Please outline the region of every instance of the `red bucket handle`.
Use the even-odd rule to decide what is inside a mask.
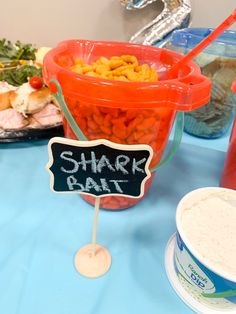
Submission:
[[[210,95],[212,83],[210,79],[200,74],[191,74],[186,77],[178,78],[177,82],[171,86],[172,93],[177,93],[181,92],[182,97],[185,97],[178,103],[178,111],[190,111],[208,103],[210,100]],[[192,104],[192,106],[189,105]]]

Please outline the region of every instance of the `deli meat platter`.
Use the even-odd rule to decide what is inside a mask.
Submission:
[[[60,109],[50,90],[45,84],[42,77],[42,71],[43,59],[45,55],[50,49],[45,47],[39,48],[34,48],[32,44],[24,44],[19,41],[13,43],[5,39],[0,39],[0,143],[21,141],[37,139],[63,135],[62,117]]]

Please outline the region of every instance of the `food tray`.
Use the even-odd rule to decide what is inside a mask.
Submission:
[[[64,135],[62,123],[58,123],[58,124],[46,126],[47,127],[37,128],[25,128],[18,130],[4,130],[0,129],[0,143],[15,142],[33,140],[46,138],[50,138],[56,136],[62,136]]]

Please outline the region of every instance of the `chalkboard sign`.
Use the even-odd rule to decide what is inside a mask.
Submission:
[[[48,145],[49,157],[49,161],[47,168],[50,174],[50,184],[53,191],[61,193],[76,193],[89,194],[102,197],[109,195],[123,195],[136,198],[142,196],[144,192],[144,186],[146,181],[151,175],[148,168],[153,155],[152,147],[145,145],[129,145],[117,144],[104,139],[89,141],[79,141],[55,137],[50,140]]]

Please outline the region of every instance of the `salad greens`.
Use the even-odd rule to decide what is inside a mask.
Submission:
[[[0,71],[0,81],[5,81],[14,86],[19,86],[23,84],[24,83],[28,82],[28,78],[34,76],[38,76],[42,77],[42,69],[34,66],[28,65],[23,65],[12,69],[8,68],[10,69],[5,68],[4,70]]]
[[[34,48],[32,44],[24,44],[19,41],[19,40],[14,44],[10,41],[5,39],[1,39],[0,42],[0,63],[5,64],[10,64],[20,60],[35,60],[36,58],[35,54],[38,48]]]
[[[30,60],[35,61],[36,57],[37,48],[34,48],[32,44],[26,44],[22,43],[18,40],[14,45],[11,41],[4,39],[0,39],[0,81],[5,81],[14,86],[19,86],[27,82],[29,77],[36,76],[42,76],[42,69],[37,67],[33,65],[26,64],[21,66],[21,60]]]

